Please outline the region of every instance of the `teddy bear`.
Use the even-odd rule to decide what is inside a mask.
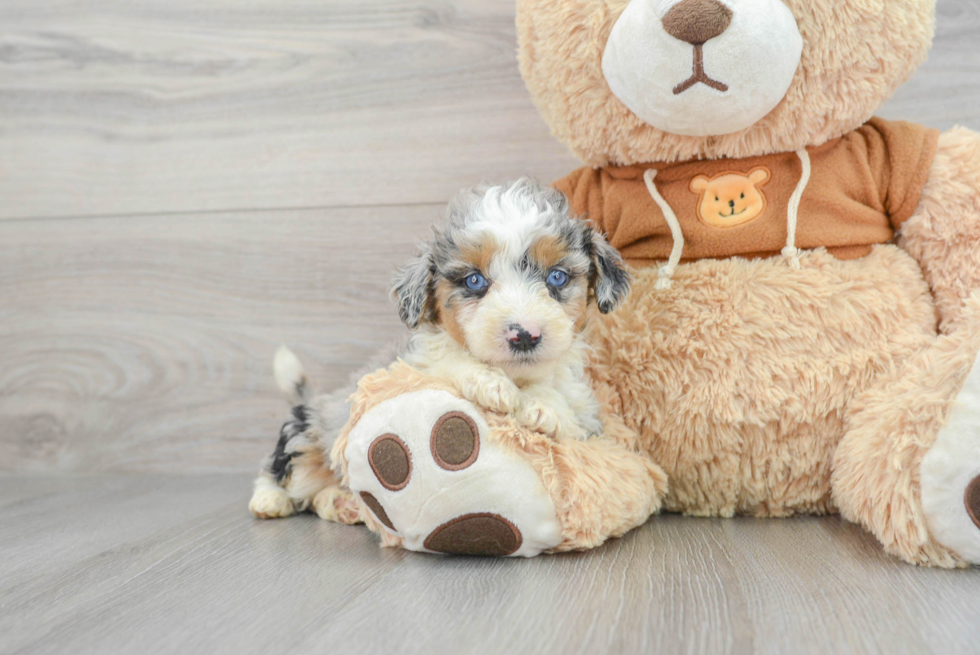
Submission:
[[[351,418],[331,450],[335,476],[312,500],[322,517],[366,523],[388,545],[429,552],[524,556],[596,546],[667,510],[697,517],[771,517],[836,513],[868,530],[887,552],[909,563],[949,568],[980,564],[980,175],[980,136],[962,127],[945,132],[874,117],[874,112],[924,59],[933,35],[934,0],[517,0],[519,67],[533,99],[552,132],[586,164],[554,184],[569,197],[575,212],[597,223],[631,268],[634,289],[618,311],[590,316],[591,379],[603,404],[605,434],[582,442],[550,438],[463,399],[451,381],[429,379],[401,363],[364,377],[352,399]]]

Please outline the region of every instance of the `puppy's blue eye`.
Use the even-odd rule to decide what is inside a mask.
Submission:
[[[488,285],[487,281],[483,275],[479,273],[473,273],[465,279],[465,286],[472,291],[480,291],[486,288]]]
[[[563,271],[556,269],[554,269],[549,272],[547,279],[547,284],[553,287],[559,288],[564,286],[568,280],[568,275]]]

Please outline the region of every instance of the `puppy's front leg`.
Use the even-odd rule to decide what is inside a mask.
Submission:
[[[524,389],[524,398],[515,415],[516,420],[523,425],[533,430],[555,437],[583,440],[589,436],[585,429],[579,423],[567,402],[557,393],[552,389],[538,385]]]
[[[483,366],[464,366],[455,377],[458,382],[461,394],[468,400],[493,411],[507,414],[512,413],[519,407],[521,396],[520,391],[513,381],[499,369]]]

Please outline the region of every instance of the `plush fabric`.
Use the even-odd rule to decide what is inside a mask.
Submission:
[[[558,182],[576,209],[601,226],[633,265],[632,293],[615,313],[587,316],[593,352],[589,369],[604,410],[605,435],[582,442],[547,439],[504,416],[480,410],[492,444],[531,464],[561,526],[561,542],[551,550],[590,547],[633,527],[660,509],[695,516],[839,514],[871,531],[886,551],[910,563],[951,568],[980,563],[980,365],[980,136],[962,127],[943,133],[870,116],[923,59],[932,38],[934,0],[783,0],[803,41],[799,62],[784,94],[771,110],[732,133],[720,134],[710,122],[731,120],[719,106],[693,108],[707,137],[654,114],[673,105],[667,95],[738,93],[712,77],[711,61],[761,39],[759,30],[745,30],[736,45],[728,37],[761,0],[517,0],[520,68],[533,98],[555,134],[589,165]],[[383,400],[423,388],[459,395],[450,382],[427,380],[400,365],[365,379],[354,400],[353,426]],[[616,30],[643,41],[639,27],[668,35],[644,41],[666,59],[700,51],[706,84],[693,66],[694,83],[652,59],[623,56],[628,42],[607,47]],[[749,218],[727,222],[722,210],[726,193],[732,209],[744,207]],[[360,512],[388,544],[400,543],[360,505]],[[514,546],[507,530],[486,522],[501,548]],[[347,483],[344,435],[332,455]],[[445,523],[469,509],[453,506],[440,510]],[[644,74],[656,90],[641,90]]]
[[[747,128],[768,114],[781,100],[792,82],[800,59],[803,43],[792,14],[780,0],[758,0],[736,4],[734,12],[715,0],[686,0],[673,6],[663,18],[664,29],[660,29],[659,2],[631,2],[612,29],[602,60],[602,70],[611,92],[637,116],[659,129],[682,135],[699,136],[730,134]],[[636,66],[638,61],[647,62],[645,67]]]
[[[602,413],[607,426],[606,438],[585,441],[557,440],[519,426],[509,417],[482,409],[477,419],[486,423],[486,444],[481,446],[481,453],[490,448],[497,449],[499,456],[513,458],[530,465],[540,478],[542,489],[538,496],[515,487],[512,476],[518,467],[496,465],[506,482],[497,481],[479,507],[486,508],[492,504],[488,497],[497,494],[505,504],[551,503],[560,528],[558,540],[549,550],[556,552],[595,547],[611,537],[617,537],[640,524],[660,508],[667,485],[666,477],[660,467],[635,449],[636,438],[615,415],[609,415],[608,408]],[[351,432],[376,411],[386,412],[384,403],[420,393],[441,393],[458,398],[459,391],[451,382],[427,377],[403,363],[399,362],[362,378],[352,399],[351,419],[334,444],[330,457],[339,471],[340,483],[349,489],[351,482],[351,459],[357,467],[366,463],[366,457],[350,449]],[[430,495],[422,495],[400,510],[407,515],[414,513],[423,518],[439,517],[446,523],[464,513],[458,494],[448,494],[438,512],[429,503]],[[360,517],[371,530],[379,534],[384,545],[424,550],[419,543],[406,543],[405,536],[387,528],[356,494],[361,506]],[[541,520],[531,523],[517,522],[521,528],[539,529]]]
[[[647,169],[657,169],[656,186],[678,217],[686,241],[681,260],[733,256],[753,257],[778,255],[786,241],[787,206],[801,176],[800,159],[792,152],[741,159],[703,160],[670,164],[653,163],[595,169],[581,168],[555,184],[570,197],[574,212],[594,219],[627,260],[638,265],[669,256],[674,242],[668,225],[646,187],[642,176]],[[822,245],[841,260],[868,255],[872,245],[890,242],[896,229],[913,214],[929,174],[940,133],[914,124],[875,119],[852,133],[818,147],[808,149],[813,171],[802,197],[796,245],[808,250]],[[730,227],[722,221],[707,223],[701,208],[718,196],[722,203],[708,211],[742,212],[747,209],[745,194],[751,199],[755,191],[765,200],[750,219]],[[748,177],[756,170],[768,174],[755,183]],[[712,190],[711,198],[696,187],[703,180],[703,191]],[[712,186],[721,177],[726,184],[722,187]]]
[[[721,136],[687,136],[658,129],[635,114],[612,93],[602,71],[602,58],[610,31],[629,4],[628,0],[517,0],[518,53],[521,72],[536,105],[558,139],[590,166],[757,156],[820,145],[862,126],[924,59],[931,42],[934,25],[934,0],[784,0],[797,22],[803,41],[801,60],[786,95],[773,110],[745,130]]]
[[[699,516],[785,516],[800,512],[826,513],[836,511],[831,496],[830,472],[834,451],[845,430],[845,407],[882,374],[899,367],[910,353],[928,347],[936,338],[935,312],[929,291],[914,260],[895,246],[876,246],[860,268],[818,249],[804,255],[798,270],[778,258],[754,260],[701,260],[678,268],[671,290],[652,292],[656,271],[650,267],[635,270],[634,291],[624,307],[594,323],[595,378],[622,400],[618,408],[626,424],[638,432],[641,445],[665,471],[671,484],[664,508]]]

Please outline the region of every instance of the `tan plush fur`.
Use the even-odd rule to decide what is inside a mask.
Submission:
[[[601,70],[601,55],[614,24],[629,0],[517,0],[520,70],[535,102],[556,136],[584,161],[594,166],[674,161],[698,158],[743,157],[796,150],[804,146],[821,144],[861,126],[924,59],[932,37],[935,0],[784,0],[796,19],[804,41],[802,62],[784,100],[768,115],[745,131],[718,137],[688,137],[666,133],[646,124],[629,111],[611,92]]]
[[[974,295],[963,307],[958,323],[950,334],[941,336],[931,348],[918,352],[880,378],[849,405],[846,419],[847,433],[835,452],[832,482],[834,500],[845,518],[860,523],[877,536],[888,552],[913,563],[949,567],[963,565],[962,560],[931,538],[923,516],[919,488],[919,465],[946,420],[953,401],[980,348],[980,295]]]
[[[801,269],[792,269],[782,260],[702,260],[678,269],[671,290],[652,292],[657,270],[648,267],[634,272],[637,290],[620,310],[596,322],[592,341],[596,350],[595,379],[620,397],[622,417],[639,435],[641,445],[666,472],[671,484],[665,508],[700,516],[731,516],[738,512],[761,516],[784,516],[797,512],[831,512],[830,463],[844,429],[844,407],[882,374],[900,366],[908,353],[927,347],[935,337],[935,314],[930,295],[915,261],[895,246],[879,246],[866,258],[867,266],[854,266],[820,250],[803,255]]]
[[[839,512],[873,532],[888,552],[914,563],[951,567],[964,561],[930,536],[920,499],[919,467],[945,421],[980,347],[980,136],[961,127],[942,135],[919,206],[893,245],[877,246],[869,256],[847,262],[836,261],[820,249],[804,254],[797,270],[778,258],[750,262],[736,258],[693,262],[677,269],[672,290],[655,290],[655,268],[639,269],[628,305],[594,325],[596,360],[593,370],[602,394],[638,434],[640,445],[669,474],[670,486],[664,508],[696,515],[783,516],[798,512]],[[521,72],[536,103],[556,136],[587,163],[597,166],[756,156],[821,144],[859,127],[923,60],[932,39],[934,0],[787,0],[804,41],[802,61],[785,99],[767,116],[741,133],[701,138],[664,133],[638,119],[612,94],[602,74],[601,61],[607,38],[628,0],[517,0]]]
[[[634,270],[633,292],[615,313],[589,318],[589,337],[594,348],[590,371],[607,416],[604,439],[566,443],[518,428],[508,417],[487,413],[494,439],[526,457],[541,476],[556,505],[563,528],[561,550],[593,546],[642,522],[646,514],[661,508],[697,516],[772,516],[837,512],[869,529],[889,553],[911,563],[945,567],[964,566],[965,560],[931,535],[921,499],[920,466],[941,432],[980,348],[980,135],[960,127],[943,134],[917,209],[893,243],[875,246],[869,255],[843,262],[820,248],[802,253],[798,269],[783,257],[702,259],[678,266],[669,289],[657,289],[657,261]],[[668,134],[642,122],[611,93],[600,68],[605,41],[628,0],[517,0],[521,71],[534,99],[556,136],[594,166],[764,155],[820,144],[860,127],[924,58],[932,37],[934,0],[784,0],[796,18],[804,44],[801,64],[784,100],[756,125],[733,135],[699,138]],[[399,365],[364,379],[355,398],[352,423],[381,400],[422,387],[452,390]],[[333,461],[344,467],[345,432],[334,447]]]
[[[929,349],[915,353],[903,367],[892,371],[861,395],[848,408],[849,431],[835,455],[833,484],[836,500],[844,517],[861,523],[880,538],[887,551],[911,562],[944,566],[963,565],[960,559],[930,538],[922,512],[919,494],[918,467],[943,424],[980,347],[980,195],[980,136],[959,127],[943,135],[917,212],[904,226],[898,243],[920,262],[935,299],[942,336]]]
[[[595,547],[610,537],[617,537],[643,522],[658,509],[667,485],[663,471],[647,457],[620,444],[633,441],[625,426],[613,416],[604,416],[611,439],[557,440],[523,427],[507,416],[487,411],[484,415],[492,430],[486,439],[521,455],[538,472],[555,505],[562,528],[562,541],[553,551],[563,551]],[[388,368],[364,377],[352,399],[351,421],[336,440],[331,458],[339,467],[343,484],[347,485],[347,464],[345,456],[350,430],[367,411],[383,401],[405,393],[426,389],[442,390],[459,395],[459,391],[452,384],[425,376],[401,361]],[[362,509],[360,515],[371,530],[381,535],[385,546],[400,546],[401,540],[382,529],[369,511]]]
[[[967,298],[980,287],[980,174],[980,135],[964,128],[955,128],[940,136],[939,147],[916,213],[903,227],[898,244],[918,261],[933,292],[940,317],[940,330],[948,333],[950,324],[959,318]]]

